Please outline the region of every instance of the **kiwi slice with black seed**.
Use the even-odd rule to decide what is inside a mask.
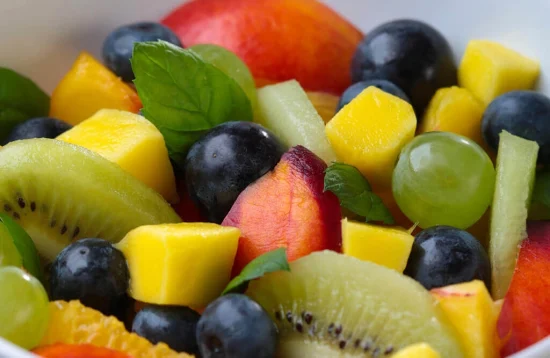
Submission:
[[[269,274],[251,283],[247,294],[261,305],[271,316],[277,325],[280,333],[277,356],[290,358],[297,357],[388,357],[402,348],[415,343],[426,342],[444,358],[458,358],[464,356],[459,340],[452,326],[428,291],[412,279],[384,267],[330,251],[312,253],[291,263],[291,272],[277,272]]]
[[[117,165],[95,153],[84,148],[52,139],[31,139],[13,142],[0,149],[0,211],[10,215],[31,236],[40,255],[47,260],[53,260],[62,249],[74,241],[83,238],[100,238],[114,242],[121,240],[127,232],[141,225],[181,222],[180,218],[160,195],[123,170]]]

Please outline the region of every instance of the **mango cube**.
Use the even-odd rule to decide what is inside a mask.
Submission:
[[[122,168],[144,183],[164,196],[167,201],[176,202],[178,197],[173,169],[170,162],[163,136],[153,124],[139,115],[122,111],[105,109],[101,110],[91,117],[57,137],[60,140],[84,147],[97,153],[109,160],[116,163]]]
[[[439,89],[432,99],[424,115],[419,132],[424,133],[434,131],[443,131],[455,133],[469,138],[481,145],[484,143],[481,132],[481,125],[484,109],[483,104],[472,94],[466,89],[454,86]]]
[[[414,137],[417,122],[413,108],[410,104],[397,97],[387,93],[375,87],[368,87],[352,101],[338,112],[325,128],[327,136],[338,158],[360,170],[375,188],[389,188],[391,184],[391,176],[398,156],[403,146]]]
[[[143,302],[162,305],[179,305],[200,308],[206,307],[211,301],[218,297],[229,282],[233,262],[236,254],[240,233],[240,229],[209,223],[181,223],[175,224],[144,226],[132,230],[117,246],[122,252],[127,260],[131,278],[129,295],[133,298]]]
[[[50,116],[75,125],[88,118],[101,109],[117,109],[137,113],[142,107],[141,101],[135,91],[88,53],[82,52],[69,71],[57,86],[51,97]]]
[[[395,354],[390,357],[392,358],[440,358],[439,352],[437,352],[426,343],[416,343],[418,344],[411,345],[402,349]]]
[[[460,65],[458,71],[458,77],[459,85],[469,90],[486,106],[494,99],[500,95],[515,90],[523,90],[532,89],[536,82],[540,72],[540,66],[538,61],[524,56],[517,52],[498,43],[486,40],[472,40],[468,44]]]
[[[495,340],[496,324],[495,306],[485,285],[481,280],[475,280],[470,282],[447,286],[442,288],[434,289],[431,292],[456,329],[458,335],[465,349],[466,357],[477,358],[492,358],[498,356],[497,345]]]
[[[414,237],[404,229],[387,227],[349,221],[346,219],[342,219],[342,248],[344,254],[355,257],[362,260],[372,262],[395,270],[402,273],[406,266],[412,247],[414,241]]]

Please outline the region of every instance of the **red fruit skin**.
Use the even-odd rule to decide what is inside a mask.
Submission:
[[[34,349],[33,353],[43,358],[132,358],[132,357],[122,352],[102,347],[99,347],[87,344],[79,345],[59,344],[55,344]]]
[[[340,251],[341,247],[341,209],[337,198],[332,192],[323,192],[325,164],[320,158],[304,147],[298,145],[285,153],[273,171],[265,175],[242,192],[221,225],[237,227],[242,231],[233,269],[234,277],[251,261],[262,254],[281,247],[286,247],[288,260],[293,261],[312,252],[326,249]]]
[[[501,341],[501,356],[506,357],[520,351],[550,335],[550,221],[535,221],[527,223],[528,238],[522,242],[515,270],[510,287],[505,297],[501,312],[498,319],[497,326],[498,335]]]
[[[339,96],[351,83],[350,65],[353,55],[364,34],[340,15],[318,0],[196,0],[185,3],[166,16],[162,22],[176,33],[186,47],[202,43],[216,44],[226,48],[237,54],[248,66],[256,80],[258,87],[270,83],[296,79],[306,90],[327,92]]]
[[[186,183],[182,181],[178,181],[177,185],[177,189],[180,200],[177,204],[172,204],[173,208],[180,217],[183,222],[203,222],[204,220],[202,215],[200,211],[191,198],[187,191]]]

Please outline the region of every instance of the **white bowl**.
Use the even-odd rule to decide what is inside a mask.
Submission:
[[[122,24],[142,20],[157,20],[183,0],[0,0],[0,27],[2,35],[0,39],[0,66],[10,67],[30,77],[50,93],[82,49],[98,55],[103,39],[114,28]],[[480,38],[497,40],[527,55],[538,58],[541,62],[543,71],[539,87],[541,91],[550,94],[550,47],[545,36],[550,34],[550,23],[547,18],[550,11],[550,0],[464,0],[458,1],[442,0],[323,0],[366,32],[382,22],[405,17],[423,20],[433,25],[445,35],[453,47],[458,61],[469,39]],[[550,358],[550,338],[513,357],[518,358]],[[12,358],[33,356],[0,339],[0,357]]]

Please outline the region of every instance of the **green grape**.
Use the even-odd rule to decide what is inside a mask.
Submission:
[[[11,235],[9,231],[5,226],[0,224],[0,266],[11,266],[22,267],[23,263],[22,258],[17,248],[14,243]]]
[[[255,81],[250,71],[245,63],[234,53],[220,46],[208,44],[199,44],[188,48],[201,56],[205,61],[213,65],[237,82],[243,90],[249,99],[253,109],[256,109],[257,99]]]
[[[403,148],[394,171],[392,181],[393,194],[401,210],[411,221],[418,223],[420,227],[425,228],[437,225],[447,225],[462,229],[466,229],[480,219],[490,204],[493,196],[495,181],[495,171],[491,160],[482,148],[470,139],[449,132],[432,132],[418,136]]]
[[[19,268],[15,267],[1,267],[0,272],[0,337],[4,338],[13,343],[27,349],[32,349],[38,345],[47,328],[49,313],[49,306],[48,297],[45,290],[39,281]]]

